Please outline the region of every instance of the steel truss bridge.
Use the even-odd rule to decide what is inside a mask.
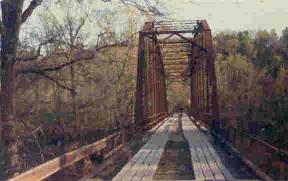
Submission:
[[[153,22],[146,22],[139,36],[138,62],[137,73],[136,103],[135,110],[136,120],[144,125],[151,124],[157,121],[159,117],[167,115],[168,111],[165,79],[171,79],[177,81],[190,80],[191,100],[191,113],[197,120],[205,120],[209,125],[214,120],[218,120],[219,118],[217,99],[217,89],[214,62],[214,57],[212,37],[210,27],[205,20],[202,21],[185,21],[173,22],[169,21]]]
[[[105,169],[112,167],[127,154],[127,145],[140,137],[146,140],[140,149],[128,159],[127,163],[114,176],[113,180],[153,180],[163,160],[160,162],[166,149],[166,145],[170,138],[181,132],[187,143],[189,149],[188,153],[194,178],[188,180],[242,180],[235,177],[236,173],[231,172],[219,154],[209,139],[210,132],[215,140],[219,141],[233,152],[241,162],[255,173],[255,178],[259,180],[288,180],[288,153],[247,134],[237,132],[237,130],[232,128],[227,129],[225,122],[220,121],[217,98],[217,88],[215,71],[213,45],[211,30],[206,20],[197,20],[195,21],[168,21],[146,22],[139,34],[136,93],[135,98],[135,123],[99,140],[93,144],[87,145],[46,162],[11,179],[11,181],[58,180],[70,180],[67,176],[75,171],[75,164],[81,167],[75,172],[87,171],[85,165],[91,162],[96,158],[103,161],[97,164],[95,170],[80,180],[91,180]],[[172,114],[168,112],[166,85],[166,80],[190,82],[190,109],[188,113]],[[237,170],[236,172],[240,172],[242,168]]]

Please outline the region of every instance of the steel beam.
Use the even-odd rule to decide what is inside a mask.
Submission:
[[[207,22],[203,21],[179,22],[166,21],[164,22],[146,22],[143,28],[139,35],[137,74],[135,107],[135,122],[140,122],[145,125],[150,125],[158,119],[157,115],[166,114],[168,111],[166,87],[166,79],[177,81],[184,81],[190,78],[191,102],[191,111],[196,118],[200,120],[204,120],[209,124],[214,120],[219,119],[219,115],[217,97],[217,88],[215,71],[213,47],[212,41],[211,30]],[[164,33],[167,36],[163,38]]]

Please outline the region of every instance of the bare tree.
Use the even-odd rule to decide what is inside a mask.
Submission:
[[[30,4],[27,9],[23,11],[23,6],[24,0],[3,0],[1,3],[2,16],[1,29],[1,146],[3,150],[2,156],[1,160],[4,159],[4,166],[5,176],[10,176],[20,171],[20,159],[17,140],[15,133],[14,135],[13,126],[14,121],[13,110],[13,91],[15,74],[14,69],[14,65],[16,61],[17,49],[19,39],[19,35],[22,24],[28,19],[36,8],[38,6],[42,3],[42,0],[32,0]]]
[[[67,62],[71,62],[72,59],[75,58],[75,52],[77,55],[77,51],[83,47],[82,30],[88,18],[86,13],[80,14],[73,14],[71,9],[69,9],[61,5],[65,13],[64,18],[64,22],[60,23],[54,15],[52,15],[52,25],[48,26],[45,31],[48,35],[56,38],[57,46],[64,47],[60,49],[63,55]],[[75,65],[71,64],[69,67],[70,75],[70,92],[72,100],[72,111],[74,115],[74,121],[77,129],[77,116],[76,93],[75,70]]]
[[[80,61],[90,60],[91,58],[95,57],[96,53],[105,48],[123,45],[125,42],[119,42],[107,45],[90,50],[85,50],[79,51],[77,55],[70,57],[68,62],[48,67],[37,69],[30,68],[30,69],[15,70],[15,64],[18,60],[17,54],[19,38],[19,34],[22,26],[33,13],[36,8],[41,5],[43,0],[4,0],[1,2],[2,20],[0,24],[1,42],[1,135],[0,133],[2,155],[0,160],[4,160],[4,168],[0,173],[2,177],[7,178],[19,173],[21,170],[21,158],[19,154],[17,138],[13,128],[13,126],[16,122],[13,112],[13,98],[14,82],[16,75],[20,75],[23,73],[34,73],[45,77],[49,80],[54,81],[59,86],[66,89],[70,89],[72,93],[76,86],[72,83],[71,88],[61,84],[59,81],[48,75],[48,73],[58,71],[66,67],[70,66],[72,80],[74,79],[73,70],[73,65]],[[142,4],[135,0],[119,0],[126,5],[135,7],[143,13],[153,13],[157,15],[161,15],[159,10],[151,0],[144,0]],[[78,23],[78,27],[71,29],[72,35],[69,43],[73,45],[78,32],[86,21]],[[22,58],[22,61],[34,59],[40,55],[40,46],[35,56],[31,57]],[[29,3],[28,7],[24,11],[24,1]],[[83,1],[78,0],[80,4]],[[102,0],[106,2],[110,0]]]

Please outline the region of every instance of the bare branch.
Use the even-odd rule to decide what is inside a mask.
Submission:
[[[51,38],[39,44],[37,50],[36,54],[29,56],[19,57],[18,56],[17,61],[31,61],[35,60],[41,56],[41,50],[42,46],[52,43],[56,42],[55,41],[54,38]]]
[[[39,46],[35,55],[27,56],[17,58],[17,61],[25,61],[23,62],[27,61],[25,62],[30,61],[31,61],[35,60],[41,56],[41,45],[40,48]]]
[[[4,26],[1,20],[0,23],[0,34],[2,34],[4,30],[4,27],[2,26]]]
[[[29,72],[32,73],[37,74],[42,76],[48,80],[52,81],[53,82],[59,87],[61,88],[69,91],[76,95],[77,94],[76,90],[73,89],[60,83],[58,80],[48,75],[44,72],[39,71],[35,71],[33,72]]]
[[[142,5],[138,3],[137,4],[137,0],[120,0],[120,2],[121,2],[125,5],[134,7],[139,10],[142,14],[152,14],[158,16],[164,16],[164,14],[155,6],[151,5],[151,2],[149,0],[145,0],[144,3],[146,4]]]
[[[105,32],[98,34],[96,43],[96,47],[98,47],[100,43],[101,38],[105,36],[106,35],[115,35],[115,33],[113,32]]]
[[[80,21],[80,22],[75,32],[74,37],[77,37],[81,29],[85,24],[86,20],[86,18],[82,18]]]
[[[36,8],[42,4],[43,0],[32,0],[30,4],[27,9],[23,12],[22,17],[22,23],[26,22],[26,21],[32,14]]]
[[[68,66],[78,63],[82,61],[86,61],[94,59],[99,51],[100,51],[107,48],[118,47],[123,46],[127,46],[127,42],[125,41],[120,43],[111,44],[97,48],[93,51],[82,50],[76,57],[77,58],[72,59],[69,62],[58,65],[54,67],[45,68],[41,69],[31,69],[21,70],[17,71],[18,74],[33,73],[39,74],[37,73],[51,72],[58,71]]]
[[[156,6],[151,4],[150,0],[144,0],[144,4],[139,4],[137,1],[139,0],[120,0],[121,3],[127,6],[129,6],[133,7],[137,9],[143,14],[152,14],[158,16],[164,16],[164,15]],[[111,2],[111,0],[101,0],[104,2]],[[158,3],[159,5],[159,2]]]

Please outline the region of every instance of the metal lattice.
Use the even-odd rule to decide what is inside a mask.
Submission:
[[[219,115],[218,110],[216,82],[212,38],[210,27],[205,20],[197,20],[195,21],[170,21],[146,22],[142,30],[139,35],[138,62],[137,75],[137,86],[135,112],[135,120],[144,125],[150,125],[156,123],[164,117],[168,115],[167,98],[165,80],[170,79],[179,81],[191,79],[191,99],[191,114],[197,119],[202,120],[211,125],[211,121],[218,119]]]

